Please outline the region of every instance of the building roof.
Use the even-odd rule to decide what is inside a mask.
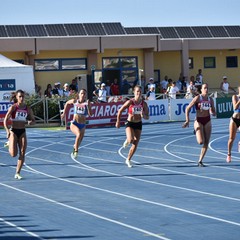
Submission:
[[[29,38],[34,37],[62,37],[85,36],[100,36],[129,35],[159,35],[161,39],[181,39],[185,38],[189,39],[210,38],[236,38],[240,37],[240,26],[201,26],[163,27],[123,27],[121,23],[117,22],[113,22],[111,23],[85,23],[63,24],[50,24],[28,25],[0,25],[0,38],[15,38],[24,37]]]

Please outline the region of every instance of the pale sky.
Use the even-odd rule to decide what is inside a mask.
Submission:
[[[125,27],[145,27],[180,26],[208,26],[231,25],[240,25],[240,0],[188,0],[119,0],[115,1],[105,0],[1,0],[1,4],[0,25],[37,24],[70,23],[90,23],[113,22],[119,22]]]

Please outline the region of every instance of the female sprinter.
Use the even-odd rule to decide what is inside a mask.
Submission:
[[[87,93],[85,89],[81,89],[79,93],[79,95],[78,99],[71,99],[67,101],[64,107],[63,113],[61,116],[62,119],[64,119],[67,106],[73,104],[74,106],[74,114],[73,119],[71,122],[70,128],[73,133],[74,133],[76,137],[73,151],[71,155],[74,159],[76,159],[78,155],[78,149],[81,143],[84,136],[86,125],[86,117],[87,115],[91,116],[92,115],[91,104],[89,100],[86,101],[86,93]]]
[[[21,175],[20,174],[25,158],[25,154],[27,146],[27,140],[25,126],[26,121],[28,120],[28,124],[31,125],[35,123],[35,119],[32,111],[31,108],[24,103],[24,99],[25,93],[21,90],[16,90],[18,91],[14,92],[10,100],[15,102],[14,103],[9,109],[4,119],[4,127],[6,130],[8,141],[9,152],[12,157],[15,157],[18,153],[18,147],[19,149],[19,156],[16,169],[15,179],[19,179],[18,180],[22,179]],[[8,128],[8,122],[12,117],[12,124],[11,128]]]
[[[240,126],[240,84],[238,87],[238,95],[233,95],[232,97],[232,101],[234,112],[230,121],[229,128],[229,132],[228,149],[228,153],[226,161],[229,162],[231,162],[231,152],[234,140],[235,140],[236,135],[237,131]]]
[[[195,106],[196,110],[196,118],[194,124],[194,128],[196,133],[196,137],[198,144],[203,145],[200,155],[198,163],[198,167],[202,167],[206,166],[202,163],[202,161],[207,151],[209,142],[210,139],[212,126],[211,123],[210,112],[214,117],[216,114],[213,99],[209,97],[208,96],[208,85],[204,83],[201,87],[201,94],[195,97],[190,103],[186,109],[186,121],[183,125],[183,128],[188,127],[189,127],[189,113],[192,107]]]
[[[127,138],[123,145],[124,149],[125,148],[131,143],[133,144],[132,145],[129,151],[128,156],[125,162],[126,163],[128,167],[132,167],[131,160],[131,159],[137,148],[140,139],[142,128],[142,118],[147,119],[149,119],[149,112],[147,103],[143,100],[142,95],[141,87],[139,86],[135,86],[134,89],[134,98],[131,99],[125,102],[123,106],[119,109],[117,116],[116,128],[120,128],[120,120],[122,112],[128,109],[128,116],[126,124],[125,122],[126,130],[126,136]]]

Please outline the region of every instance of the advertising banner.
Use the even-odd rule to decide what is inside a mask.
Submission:
[[[232,116],[233,112],[232,98],[231,97],[228,97],[224,98],[217,98],[216,101],[216,106],[217,118],[230,118]]]
[[[3,121],[5,116],[7,112],[9,107],[12,106],[13,103],[9,102],[0,102],[0,126],[3,126]],[[11,121],[9,121],[8,123],[10,126],[11,122]]]
[[[118,110],[120,109],[123,104],[123,102],[114,102],[112,103],[102,103],[92,104],[92,109],[93,115],[88,117],[87,118],[87,127],[110,126],[114,126],[116,122]],[[148,105],[149,109],[149,113],[150,117],[149,120],[143,120],[144,123],[148,122],[165,121],[169,120],[168,100],[166,99],[164,100],[146,101]],[[66,115],[65,120],[66,128],[69,129],[70,123],[73,118],[74,110],[73,106],[74,105],[70,106],[66,109]],[[122,113],[121,120],[121,125],[123,125],[126,120],[128,116],[128,109],[127,109]]]
[[[185,116],[185,112],[187,107],[191,101],[191,99],[170,99],[170,120],[173,121],[185,121],[186,117]],[[195,107],[192,107],[191,112],[190,110],[189,116],[190,120],[194,120],[196,115],[196,111]]]

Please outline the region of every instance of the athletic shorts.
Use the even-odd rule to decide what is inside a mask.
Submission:
[[[142,121],[138,122],[132,122],[129,121],[125,122],[126,129],[128,127],[129,127],[135,130],[135,129],[138,130],[142,130]]]
[[[23,135],[26,131],[24,127],[24,129],[19,129],[11,128],[10,130],[16,135],[18,139],[22,136],[22,133]]]
[[[71,123],[78,127],[80,130],[82,129],[87,125],[85,124],[79,123],[75,121],[72,121]]]
[[[197,119],[197,123],[198,122],[202,124],[204,126],[211,120],[210,115],[209,116],[203,117],[197,117],[196,121]]]
[[[240,126],[240,119],[234,118],[232,117],[233,122],[236,124],[237,128],[239,128]]]

